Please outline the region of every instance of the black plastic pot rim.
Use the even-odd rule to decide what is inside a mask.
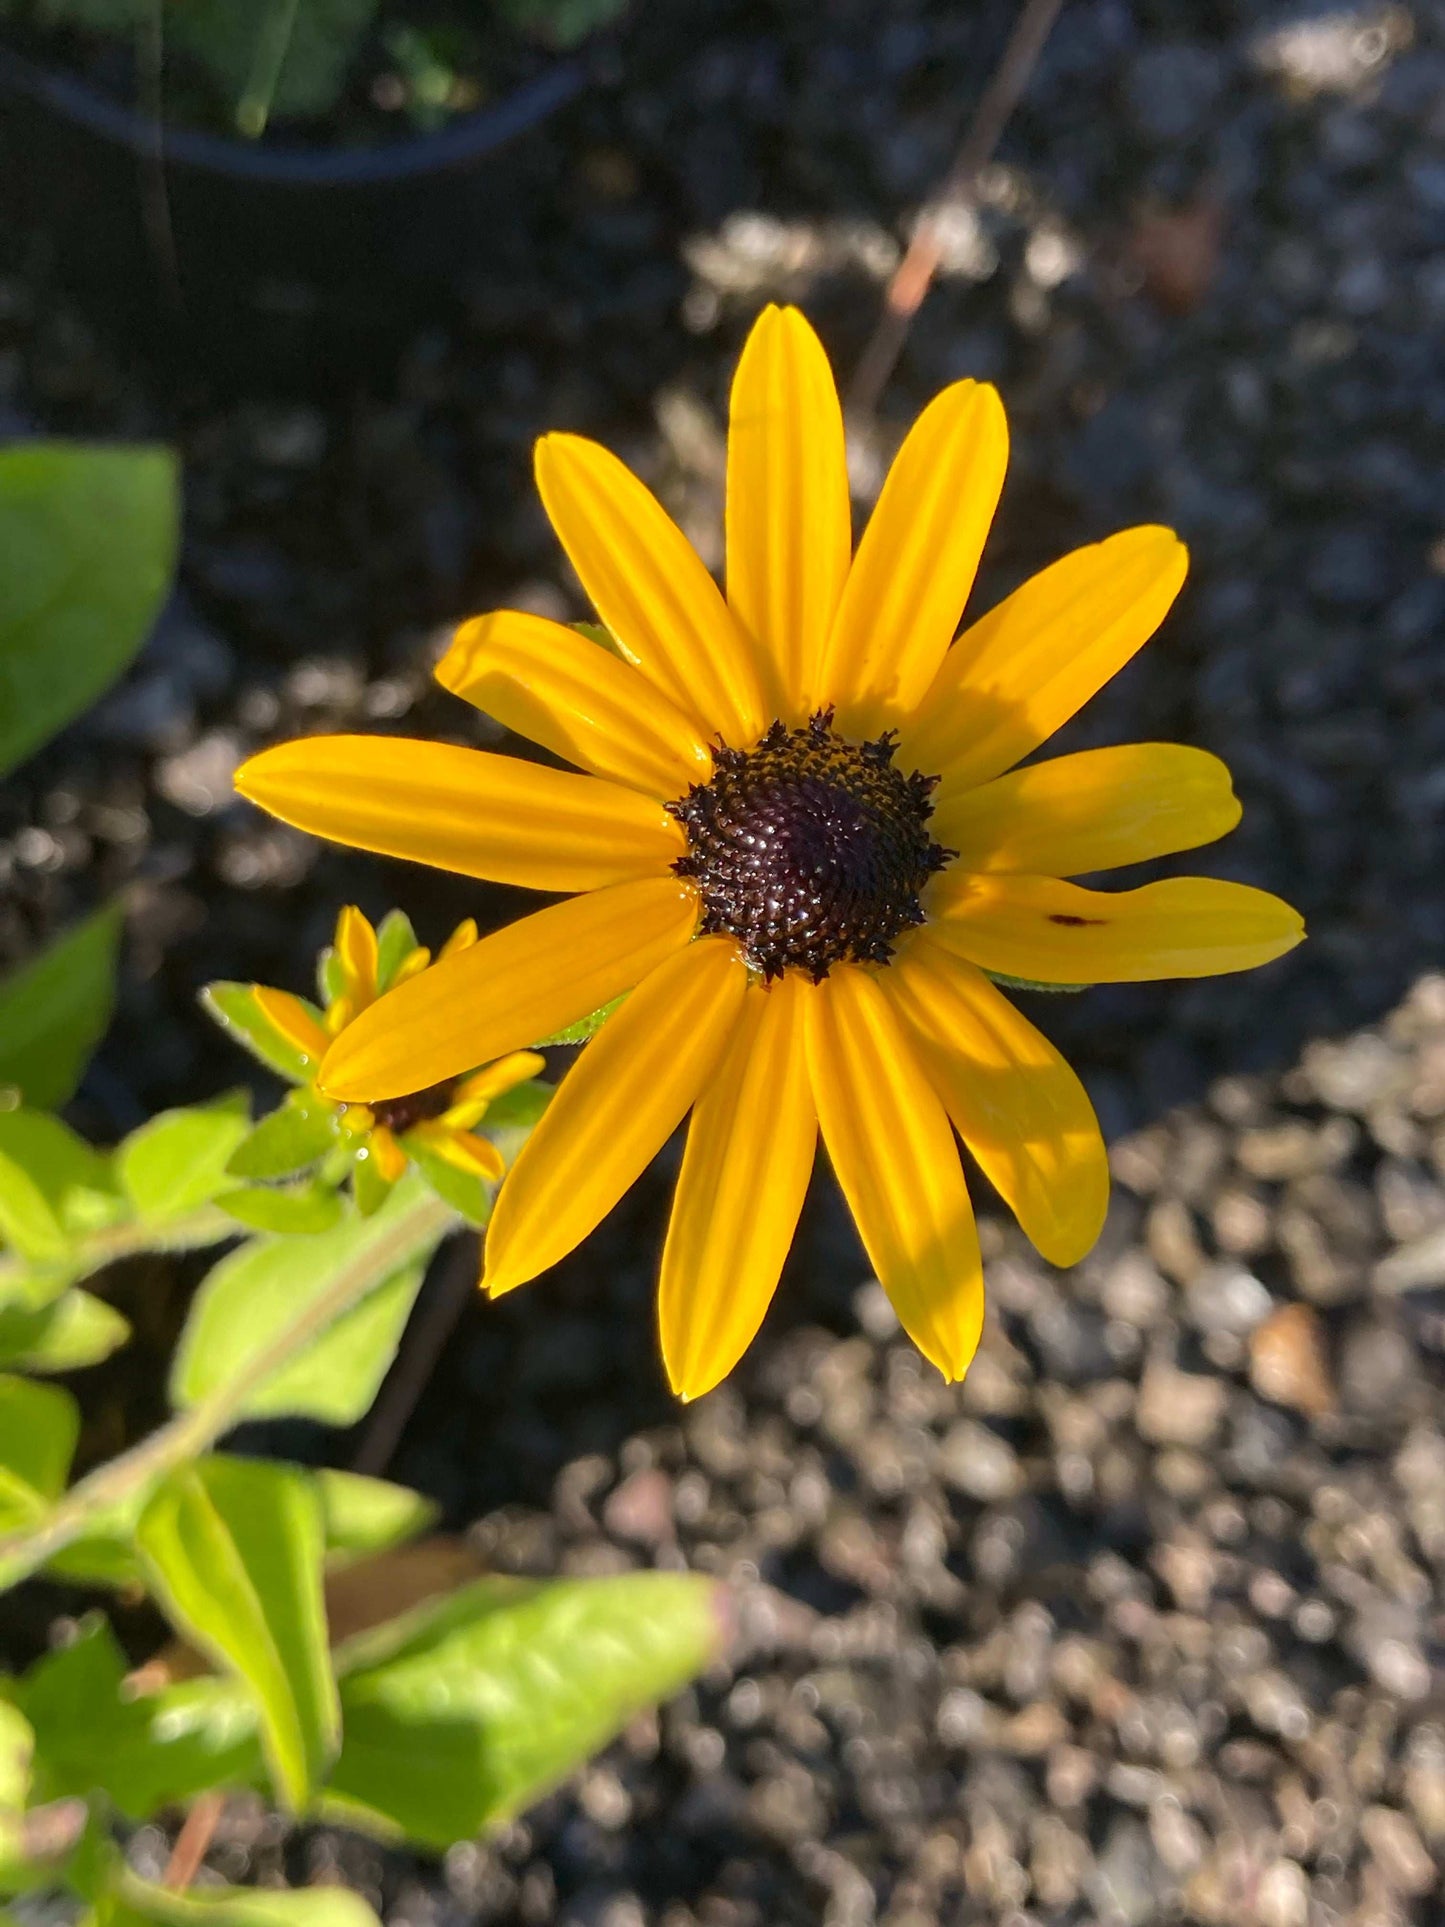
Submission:
[[[238,181],[318,189],[389,184],[471,165],[543,121],[584,88],[588,67],[581,59],[564,60],[498,102],[469,115],[440,132],[370,147],[315,149],[263,145],[156,122],[71,75],[48,69],[0,46],[0,91],[25,95],[60,116],[152,163],[158,158]]]

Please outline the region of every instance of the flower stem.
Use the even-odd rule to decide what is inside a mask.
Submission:
[[[431,1193],[419,1193],[414,1203],[339,1273],[329,1289],[302,1307],[292,1321],[204,1399],[77,1483],[37,1524],[0,1539],[0,1589],[14,1585],[83,1535],[96,1516],[138,1498],[174,1469],[208,1450],[242,1415],[251,1395],[295,1355],[314,1343],[330,1325],[401,1266],[432,1247],[460,1220]]]

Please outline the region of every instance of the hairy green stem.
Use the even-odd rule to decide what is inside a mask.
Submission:
[[[54,1273],[65,1287],[83,1281],[117,1260],[147,1252],[191,1250],[247,1235],[246,1226],[214,1205],[206,1205],[164,1224],[130,1222],[99,1228],[82,1235],[71,1255],[49,1264],[7,1255],[0,1257],[0,1304],[12,1302],[12,1293],[23,1303],[25,1283],[40,1273]]]
[[[252,1394],[295,1355],[316,1341],[339,1317],[403,1265],[437,1242],[460,1221],[446,1205],[425,1193],[380,1237],[339,1274],[330,1289],[306,1305],[291,1323],[207,1397],[77,1483],[37,1524],[0,1539],[0,1589],[16,1584],[84,1534],[94,1517],[135,1497],[175,1468],[206,1451],[238,1420]]]

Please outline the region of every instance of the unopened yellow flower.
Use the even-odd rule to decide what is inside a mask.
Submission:
[[[239,1168],[249,1175],[283,1175],[337,1148],[349,1156],[357,1201],[364,1212],[374,1210],[413,1161],[421,1166],[439,1190],[471,1215],[478,1215],[477,1179],[494,1186],[506,1167],[497,1146],[475,1131],[495,1099],[534,1076],[545,1061],[533,1051],[514,1051],[463,1075],[450,1074],[411,1091],[399,1091],[370,1104],[339,1101],[316,1089],[315,1072],[345,1027],[393,988],[420,978],[432,964],[431,951],[416,944],[407,920],[394,912],[378,932],[359,909],[348,905],[339,913],[333,946],[321,959],[322,1008],[288,991],[261,985],[247,986],[249,1008],[294,1056],[287,1065],[299,1086],[286,1107],[263,1122],[239,1155]],[[211,1005],[232,1031],[245,1028],[249,1012],[235,998],[217,999],[215,991],[240,991],[242,986],[212,986]],[[467,918],[439,952],[438,965],[463,954],[477,942],[476,924]],[[266,1039],[253,1022],[247,1040],[255,1048]],[[448,1183],[448,1172],[458,1173],[462,1184]]]
[[[1234,883],[1186,877],[1107,895],[1059,879],[1183,850],[1224,834],[1240,815],[1225,766],[1202,751],[1156,744],[1090,751],[1018,769],[1154,632],[1184,580],[1186,551],[1166,528],[1138,527],[1064,557],[954,639],[1005,474],[1007,423],[993,388],[963,380],[934,399],[906,437],[854,556],[840,407],[824,352],[800,313],[769,308],[746,343],[731,395],[725,597],[656,498],[605,448],[571,435],[547,435],[535,454],[542,502],[617,651],[537,616],[505,611],[464,624],[437,673],[446,687],[588,773],[579,775],[463,748],[352,735],[293,742],[255,756],[238,775],[241,792],[291,823],[346,843],[504,883],[576,895],[488,937],[363,1011],[327,1054],[321,1082],[334,1095],[371,1104],[545,1036],[630,992],[579,1058],[503,1186],[488,1237],[485,1284],[504,1293],[554,1264],[598,1223],[690,1110],[693,1115],[661,1267],[660,1337],[672,1384],[692,1397],[724,1377],[759,1326],[795,1229],[820,1130],[875,1271],[919,1348],[951,1379],[962,1375],[977,1348],[984,1303],[979,1249],[957,1139],[963,1138],[1046,1259],[1067,1265],[1089,1250],[1105,1214],[1108,1172],[1095,1116],[1075,1075],[990,976],[1072,984],[1212,974],[1268,962],[1301,939],[1300,917],[1279,899]]]

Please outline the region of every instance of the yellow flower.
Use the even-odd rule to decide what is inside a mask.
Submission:
[[[554,1264],[599,1222],[691,1109],[693,1114],[660,1272],[661,1347],[674,1388],[691,1398],[724,1377],[760,1325],[797,1223],[820,1129],[873,1267],[918,1346],[951,1379],[962,1375],[976,1350],[984,1305],[979,1249],[957,1139],[963,1139],[1045,1257],[1062,1266],[1089,1250],[1106,1211],[1108,1171],[1096,1120],[1078,1079],[990,976],[1075,984],[1237,971],[1278,957],[1302,937],[1300,917],[1279,899],[1234,883],[1187,877],[1106,895],[1058,879],[1177,852],[1221,836],[1240,815],[1225,766],[1202,751],[1157,744],[1097,750],[1016,768],[1134,654],[1162,620],[1185,576],[1186,551],[1166,528],[1136,528],[1064,557],[954,639],[1004,477],[1008,431],[995,390],[963,380],[931,402],[904,442],[853,556],[841,411],[822,347],[800,313],[770,307],[750,334],[733,384],[728,456],[726,597],[651,493],[605,448],[571,435],[547,435],[535,453],[541,500],[616,649],[533,615],[505,611],[464,624],[437,672],[444,686],[587,774],[444,745],[348,735],[289,743],[258,754],[238,774],[240,791],[288,822],[342,842],[499,882],[576,895],[491,935],[365,1010],[327,1053],[321,1082],[333,1095],[373,1103],[543,1037],[630,992],[577,1061],[503,1186],[488,1237],[485,1285],[504,1293]]]
[[[475,1132],[493,1101],[535,1075],[545,1061],[533,1051],[514,1051],[464,1075],[448,1074],[419,1089],[396,1092],[370,1104],[339,1101],[318,1090],[314,1074],[345,1027],[392,989],[420,978],[432,963],[430,950],[416,944],[409,922],[395,911],[377,931],[359,909],[348,905],[339,914],[333,947],[321,957],[322,1009],[287,991],[266,986],[213,986],[210,1001],[220,1019],[299,1084],[283,1110],[262,1122],[239,1160],[249,1175],[283,1176],[338,1146],[350,1160],[356,1199],[364,1213],[375,1209],[412,1162],[419,1165],[441,1195],[469,1216],[485,1218],[488,1197],[478,1186],[499,1183],[505,1163],[495,1144]],[[476,923],[467,918],[439,952],[438,965],[460,956],[477,943]],[[245,1001],[215,996],[216,991],[246,991]]]

